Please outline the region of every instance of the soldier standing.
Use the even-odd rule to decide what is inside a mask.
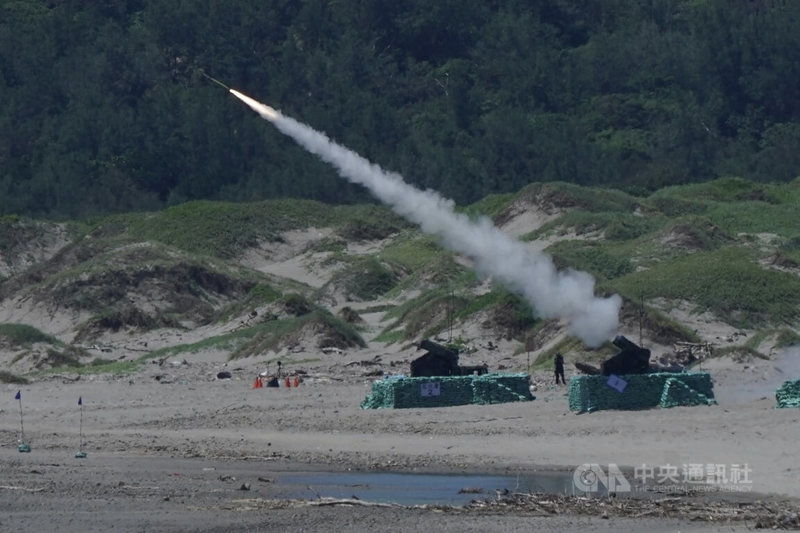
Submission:
[[[555,372],[556,384],[559,384],[559,377],[562,384],[566,384],[564,374],[564,360],[562,355],[560,352],[555,355]]]

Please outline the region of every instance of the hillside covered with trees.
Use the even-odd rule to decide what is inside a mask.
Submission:
[[[348,184],[202,76],[203,71],[319,130],[420,187],[434,189],[464,205],[492,193],[515,192],[530,183],[558,181],[620,188],[637,195],[664,187],[733,175],[755,181],[789,181],[800,175],[800,2],[785,0],[605,0],[599,3],[564,0],[519,1],[273,0],[258,3],[242,0],[119,0],[106,2],[0,1],[0,213],[60,218],[157,209],[195,199],[246,201],[292,196],[338,204],[368,200],[366,192]]]

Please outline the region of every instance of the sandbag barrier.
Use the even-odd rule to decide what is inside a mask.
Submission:
[[[776,392],[777,408],[800,407],[800,380],[785,381],[780,388]]]
[[[710,375],[706,372],[694,373],[659,373],[616,376],[575,376],[569,380],[569,410],[580,412],[589,412],[608,409],[625,410],[643,409],[658,406],[665,408],[677,406],[710,405],[716,403],[713,392],[713,385]]]
[[[529,390],[530,376],[524,373],[517,374],[492,374],[461,376],[422,377],[412,378],[390,378],[374,381],[370,392],[361,404],[361,409],[400,408],[440,407],[470,404],[490,404],[520,401],[529,401],[534,399]]]

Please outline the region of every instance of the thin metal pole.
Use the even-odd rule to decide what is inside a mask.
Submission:
[[[642,324],[644,311],[643,302],[643,293],[641,293],[640,296],[639,322],[639,345],[641,348],[642,344]]]
[[[453,315],[454,313],[453,307],[454,301],[454,292],[451,288],[450,300],[448,308],[448,314],[449,330],[448,335],[449,337],[448,342],[452,342]]]
[[[21,395],[19,399],[20,412],[21,432],[21,439],[24,443],[25,438],[24,437],[23,413],[21,399]]]

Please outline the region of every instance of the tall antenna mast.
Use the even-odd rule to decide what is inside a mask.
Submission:
[[[644,312],[643,299],[643,293],[641,293],[640,296],[639,322],[639,346],[643,346],[642,341],[642,325]]]
[[[450,299],[448,308],[449,324],[448,342],[452,342],[453,313],[454,293],[453,289],[451,289]]]

